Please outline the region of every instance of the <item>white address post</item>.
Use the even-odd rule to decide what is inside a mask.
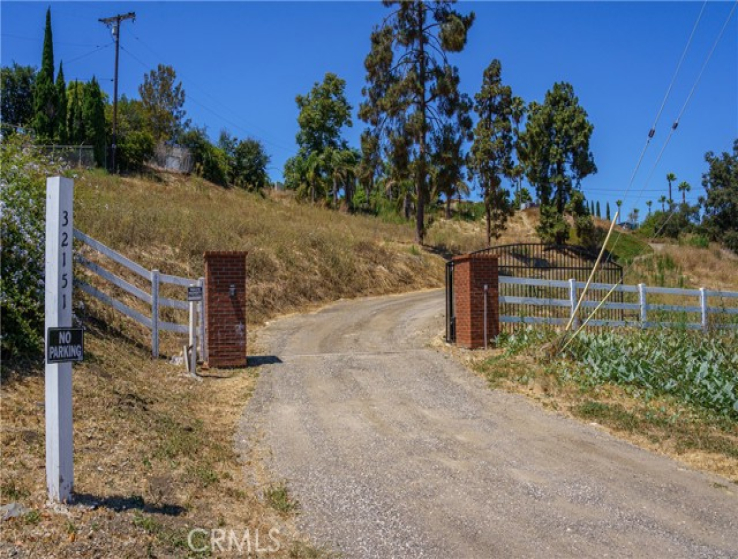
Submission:
[[[48,328],[72,327],[72,286],[73,282],[72,259],[73,219],[73,180],[61,177],[47,178],[46,213],[45,307],[45,334],[48,345]],[[73,488],[73,432],[72,409],[72,364],[68,362],[51,364],[47,362],[45,369],[46,468],[48,494],[51,501],[64,502],[70,498]]]

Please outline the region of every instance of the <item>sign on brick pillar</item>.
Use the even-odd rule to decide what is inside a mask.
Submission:
[[[487,320],[486,334],[491,343],[499,333],[499,302],[498,261],[497,256],[486,254],[474,254],[454,257],[454,296],[456,331],[456,341],[458,345],[472,349],[480,348],[485,346],[485,314]],[[485,312],[485,284],[487,288],[487,307]]]
[[[206,252],[204,256],[206,273],[205,282],[205,328],[207,364],[211,367],[245,367],[247,363],[246,294],[246,252],[219,251],[221,252]]]

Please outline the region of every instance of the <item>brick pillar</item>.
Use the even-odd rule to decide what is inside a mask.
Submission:
[[[487,296],[487,335],[490,346],[499,332],[499,297],[498,274],[498,260],[497,256],[485,254],[462,255],[453,259],[454,265],[454,275],[453,284],[455,312],[456,338],[456,344],[471,349],[484,348],[484,285],[488,285]]]
[[[224,252],[206,252],[204,256],[206,273],[205,280],[205,321],[208,367],[245,367],[247,363],[246,298],[246,252]]]

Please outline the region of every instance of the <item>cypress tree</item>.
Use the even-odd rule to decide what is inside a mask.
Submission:
[[[85,141],[93,146],[94,150],[95,159],[98,166],[105,166],[106,126],[104,111],[104,104],[101,91],[98,83],[94,75],[92,80],[83,87],[82,118],[85,131]]]
[[[598,200],[596,203],[596,214],[598,218],[602,218],[601,213],[600,203]]]
[[[68,140],[67,115],[67,106],[66,85],[64,76],[62,63],[60,63],[59,70],[56,81],[57,97],[58,101],[57,126],[56,138],[60,144],[66,144]]]
[[[44,142],[53,140],[57,131],[57,114],[58,110],[57,89],[54,83],[54,63],[50,8],[48,8],[46,15],[46,24],[41,68],[37,77],[34,92],[34,114],[33,126],[38,140]]]
[[[609,202],[607,202],[606,207],[606,218],[609,222],[611,219],[611,212]]]

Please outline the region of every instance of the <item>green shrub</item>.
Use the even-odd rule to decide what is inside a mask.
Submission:
[[[154,153],[155,142],[150,133],[143,131],[134,131],[125,135],[118,144],[118,162],[122,171],[140,171],[147,160],[151,159]]]
[[[0,297],[2,317],[2,332],[1,345],[3,357],[35,357],[42,350],[44,317],[45,203],[45,180],[46,176],[62,174],[65,170],[64,162],[39,155],[31,148],[27,138],[13,135],[0,146],[0,233],[3,241],[0,258]]]

